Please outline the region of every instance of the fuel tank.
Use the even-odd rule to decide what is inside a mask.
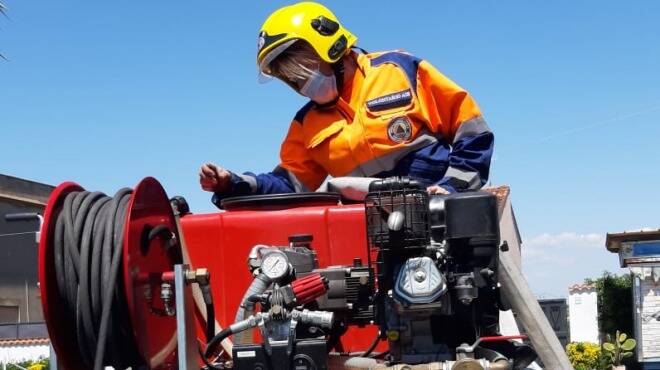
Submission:
[[[240,300],[252,280],[247,264],[247,257],[252,247],[258,244],[286,246],[291,235],[310,234],[313,238],[311,246],[317,253],[320,268],[335,265],[352,265],[355,258],[361,258],[366,265],[367,257],[367,241],[364,204],[341,205],[338,195],[313,193],[307,195],[303,193],[282,195],[227,199],[224,203],[225,211],[207,214],[188,214],[181,217],[181,225],[193,266],[210,268],[211,283],[216,309],[216,318],[224,328],[232,323]],[[374,325],[363,328],[350,328],[348,334],[343,336],[342,343],[344,351],[356,351],[366,349],[378,331]]]

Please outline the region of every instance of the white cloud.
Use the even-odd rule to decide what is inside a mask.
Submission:
[[[620,273],[617,256],[607,251],[605,247],[605,234],[595,233],[563,232],[555,234],[545,233],[523,239],[522,252],[522,264],[525,275],[533,290],[538,294],[557,297],[566,296],[568,286],[577,283],[581,283],[586,278],[594,278],[600,276],[604,270]]]
[[[562,232],[564,233],[554,234],[544,233],[522,241],[522,255],[526,262],[533,264],[537,263],[550,264],[559,267],[565,267],[573,265],[579,262],[576,257],[587,251],[599,252],[605,250],[605,235],[597,233],[591,233],[583,234],[572,232]]]
[[[528,247],[526,248],[546,247],[550,246],[555,247],[570,247],[605,248],[605,235],[597,233],[582,234],[571,232],[562,232],[564,233],[554,234],[544,233],[526,240],[523,240],[523,248]]]

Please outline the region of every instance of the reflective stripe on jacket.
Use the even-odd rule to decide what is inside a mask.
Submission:
[[[320,107],[312,102],[307,103],[294,117],[280,151],[281,163],[273,172],[257,175],[251,173],[235,176],[235,180],[247,182],[251,193],[256,194],[313,191],[319,187],[326,177],[355,176],[383,177],[395,175],[410,176],[427,186],[437,184],[452,192],[480,188],[488,178],[494,137],[484,120],[477,105],[467,92],[436,70],[430,63],[403,52],[384,52],[357,55],[358,68],[352,83],[345,87],[337,104],[330,107]]]

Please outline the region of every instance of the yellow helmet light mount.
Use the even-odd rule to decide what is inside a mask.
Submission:
[[[344,28],[333,13],[323,5],[313,2],[302,2],[278,9],[269,16],[261,27],[258,40],[257,63],[261,73],[268,74],[268,66],[276,57],[297,40],[305,41],[313,48],[320,59],[331,64],[336,62],[356,43],[357,39],[354,35]]]

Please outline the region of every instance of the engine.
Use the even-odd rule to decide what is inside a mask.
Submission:
[[[502,308],[497,279],[497,262],[499,242],[496,196],[483,192],[466,193],[449,196],[434,196],[431,202],[425,190],[413,182],[395,179],[387,179],[372,183],[366,202],[370,264],[377,275],[377,322],[388,341],[391,361],[415,364],[451,360],[456,356],[455,349],[464,343],[474,343],[479,337],[496,335],[498,327],[498,311]]]

